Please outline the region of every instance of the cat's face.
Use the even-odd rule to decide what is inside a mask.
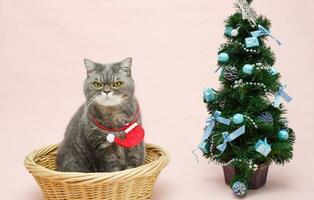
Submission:
[[[84,84],[84,92],[86,97],[89,102],[96,104],[99,106],[118,106],[129,99],[133,97],[134,91],[134,82],[131,76],[131,70],[132,58],[127,58],[122,61],[116,63],[104,64],[96,63],[88,59],[83,59],[87,70],[87,77]]]

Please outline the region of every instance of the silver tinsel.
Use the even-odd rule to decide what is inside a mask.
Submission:
[[[238,196],[244,196],[246,194],[247,190],[247,189],[244,183],[243,183],[239,181],[235,182],[232,186],[232,189],[234,193]]]
[[[273,118],[271,114],[272,113],[266,112],[264,112],[258,116],[258,119],[263,122],[268,123],[272,123],[273,122]]]
[[[238,76],[238,72],[237,68],[233,66],[228,66],[230,67],[226,67],[223,72],[224,78],[228,81],[233,81],[237,80]]]

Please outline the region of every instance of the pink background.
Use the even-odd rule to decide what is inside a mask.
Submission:
[[[234,198],[231,190],[224,184],[221,167],[207,163],[203,158],[198,164],[191,152],[199,142],[207,113],[200,94],[204,87],[219,87],[218,74],[214,73],[218,46],[223,42],[223,20],[234,11],[231,0],[212,1],[208,0],[126,0],[49,0],[0,0],[0,56],[1,62],[0,85],[0,122],[1,136],[0,155],[1,199],[34,200],[42,199],[42,195],[30,174],[24,169],[23,159],[26,154],[37,148],[61,141],[66,126],[71,116],[84,100],[82,87],[85,71],[82,60],[86,57],[102,62],[117,61],[131,55],[134,59],[133,72],[137,88],[137,95],[141,103],[147,136],[145,141],[158,144],[168,149],[172,156],[172,162],[162,173],[155,188],[153,199],[168,200],[196,199],[195,200]],[[297,142],[295,146],[295,156],[292,162],[284,167],[271,165],[267,186],[258,191],[249,193],[248,199],[313,199],[314,191],[313,181],[314,153],[313,119],[314,111],[313,75],[314,23],[314,0],[291,1],[255,0],[254,6],[258,12],[266,15],[273,21],[273,33],[285,43],[282,47],[277,47],[273,41],[268,42],[273,47],[278,59],[276,66],[282,73],[282,82],[288,84],[288,93],[294,97],[294,101],[287,106],[290,125],[296,130]]]

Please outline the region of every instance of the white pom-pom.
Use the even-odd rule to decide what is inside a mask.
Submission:
[[[109,143],[113,143],[115,138],[116,137],[112,134],[108,134],[106,138]]]
[[[239,32],[238,33],[238,29],[233,29],[231,32],[231,36],[235,37],[238,36]]]

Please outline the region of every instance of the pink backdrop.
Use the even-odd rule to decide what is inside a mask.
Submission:
[[[141,103],[147,136],[145,141],[165,146],[172,155],[172,162],[163,172],[155,188],[153,199],[168,200],[186,200],[225,199],[234,197],[231,190],[224,184],[221,167],[207,164],[207,160],[202,159],[197,164],[191,152],[199,142],[207,113],[200,94],[204,87],[219,87],[218,74],[214,73],[217,50],[223,39],[223,20],[234,11],[231,0],[212,1],[208,0],[125,0],[49,0],[0,0],[0,58],[1,62],[0,85],[0,126],[1,132],[0,159],[0,183],[1,199],[9,200],[40,200],[42,196],[31,175],[24,169],[23,159],[26,154],[39,147],[61,141],[66,126],[71,116],[83,101],[82,83],[85,76],[85,71],[82,60],[86,57],[103,62],[117,61],[131,55],[134,59],[133,72],[137,87],[137,95]],[[267,186],[258,191],[249,193],[249,199],[308,199],[314,196],[313,171],[314,166],[313,123],[314,108],[313,77],[314,70],[312,65],[314,44],[314,0],[290,1],[255,0],[254,5],[258,12],[266,15],[273,21],[273,33],[285,43],[282,47],[278,47],[270,40],[278,59],[276,66],[282,73],[282,82],[288,84],[288,91],[294,98],[294,102],[287,105],[290,124],[295,130],[297,135],[294,160],[284,167],[271,166]]]

